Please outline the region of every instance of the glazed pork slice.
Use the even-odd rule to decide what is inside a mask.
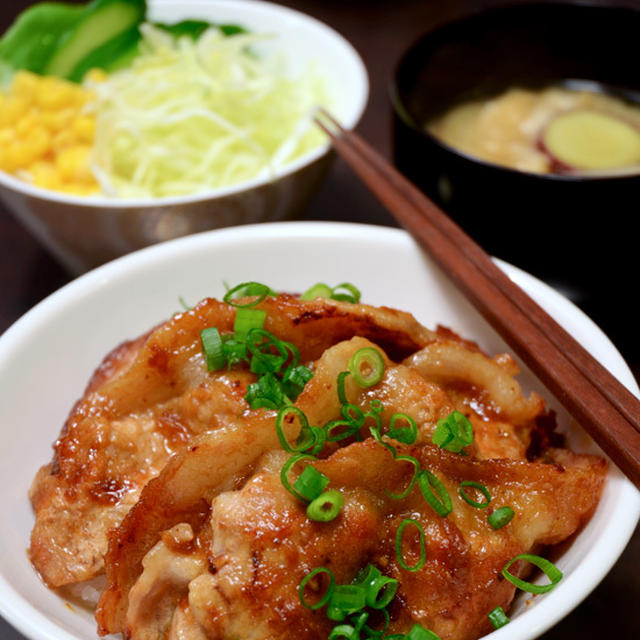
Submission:
[[[391,622],[388,633],[406,633],[416,622],[436,632],[443,640],[474,640],[490,630],[487,615],[496,605],[508,609],[516,588],[501,577],[501,568],[518,553],[538,551],[541,546],[556,544],[570,537],[588,519],[597,504],[606,472],[606,463],[598,457],[572,454],[566,450],[548,451],[553,463],[500,460],[477,460],[428,446],[401,446],[399,453],[414,456],[441,479],[454,504],[447,518],[434,513],[416,486],[406,499],[390,500],[385,490],[400,494],[411,476],[406,464],[398,463],[383,446],[371,439],[344,447],[313,465],[331,479],[330,487],[340,490],[346,503],[334,521],[322,524],[308,519],[304,506],[282,487],[279,471],[288,454],[276,450],[264,456],[242,488],[221,493],[212,500],[209,517],[200,526],[200,535],[187,528],[186,539],[200,541],[184,549],[171,544],[182,524],[165,533],[143,560],[143,570],[130,592],[124,632],[132,640],[208,640],[326,639],[335,623],[327,619],[324,610],[312,611],[302,606],[297,589],[304,576],[318,566],[330,567],[338,584],[348,584],[369,562],[400,582],[399,591],[390,606]],[[394,544],[397,528],[405,517],[419,521],[426,533],[426,562],[418,572],[407,572],[398,565]],[[461,499],[457,490],[462,479],[483,483],[491,493],[491,507],[486,510],[475,509]],[[509,524],[496,532],[487,522],[488,511],[509,504],[517,514]],[[404,546],[411,565],[417,557],[417,539]]]
[[[104,631],[115,632],[123,629],[128,593],[142,569],[142,560],[164,531],[182,522],[195,526],[201,526],[203,512],[202,501],[209,502],[225,488],[242,482],[264,452],[280,447],[276,437],[273,412],[252,412],[251,418],[226,425],[225,429],[203,434],[170,461],[157,479],[149,483],[139,501],[112,535],[107,555],[108,586],[102,596],[98,614],[99,624]],[[364,390],[347,377],[345,388],[348,400],[365,411],[369,410],[374,399],[383,402],[382,422],[387,425],[393,413],[404,412],[416,421],[419,443],[429,443],[438,420],[450,414],[455,407],[445,387],[425,379],[418,370],[403,364],[394,363],[380,350],[385,361],[384,374],[379,384]],[[304,388],[296,403],[312,425],[322,425],[341,416],[337,385],[338,374],[346,370],[353,354],[361,348],[378,347],[368,340],[358,336],[329,347],[313,365],[314,375]],[[472,397],[457,388],[456,397],[461,409],[474,421],[476,441],[467,452],[479,458],[489,458],[497,453],[504,458],[525,459],[526,442],[522,440],[517,429],[509,423],[496,401],[487,402],[481,416],[470,408]],[[518,391],[513,397],[519,402],[525,402],[520,387],[512,381]],[[362,437],[370,436],[366,423],[361,430]],[[327,453],[336,449],[338,444],[327,444]]]
[[[89,579],[103,571],[108,531],[117,526],[139,496],[144,485],[160,472],[172,454],[184,448],[196,434],[255,421],[255,414],[265,411],[251,411],[244,399],[247,386],[256,378],[242,367],[208,374],[203,360],[199,336],[201,329],[215,325],[222,332],[232,331],[236,308],[209,298],[191,310],[177,315],[145,336],[125,344],[108,356],[96,372],[83,397],[76,403],[54,447],[54,461],[40,469],[29,492],[36,515],[30,546],[31,561],[49,587],[57,587]],[[434,336],[409,314],[394,310],[325,300],[302,301],[293,296],[283,295],[266,299],[258,306],[267,312],[265,329],[297,345],[305,362],[316,360],[330,345],[360,334],[376,340],[398,360],[426,345]]]

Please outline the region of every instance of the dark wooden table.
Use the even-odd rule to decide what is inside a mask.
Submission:
[[[387,156],[391,155],[391,117],[388,99],[388,85],[396,61],[404,49],[426,29],[480,6],[504,3],[499,0],[369,0],[300,0],[283,2],[324,21],[347,37],[363,57],[370,75],[371,91],[369,105],[359,128],[362,134]],[[580,640],[605,637],[615,637],[623,640],[640,638],[640,617],[634,608],[640,600],[640,528],[615,567],[590,597],[562,622],[543,636],[544,640]],[[70,277],[13,218],[0,203],[0,334],[36,303],[69,281]],[[302,217],[308,220],[336,220],[395,225],[389,215],[354,178],[342,162],[336,161],[325,184]],[[622,336],[617,343],[638,379],[640,373],[640,348],[635,337]],[[24,0],[0,3],[0,33],[4,30],[19,11],[30,3]],[[598,309],[598,321],[612,336],[617,332],[616,317]],[[23,640],[21,636],[0,619],[0,640]],[[622,4],[640,6],[640,1],[627,1]]]

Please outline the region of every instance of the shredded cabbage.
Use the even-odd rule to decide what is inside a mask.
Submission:
[[[89,83],[96,93],[96,130],[92,166],[105,194],[124,197],[160,197],[195,193],[273,174],[277,169],[322,144],[325,136],[312,123],[314,108],[327,102],[324,79],[312,65],[294,78],[288,74],[283,60],[277,56],[258,56],[249,48],[266,37],[249,33],[225,37],[215,27],[203,33],[197,41],[184,37],[178,39],[145,23],[142,27],[141,54],[134,60],[131,67],[114,73],[102,82]]]

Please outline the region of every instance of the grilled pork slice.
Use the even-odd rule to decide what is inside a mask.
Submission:
[[[275,433],[273,412],[252,412],[250,417],[194,439],[185,451],[170,460],[158,479],[150,482],[139,502],[112,536],[107,557],[108,587],[102,597],[98,617],[102,630],[113,632],[123,629],[128,593],[142,569],[142,560],[164,530],[183,522],[198,526],[203,515],[202,501],[208,502],[221,492],[244,481],[262,454],[280,446]],[[348,377],[345,386],[347,400],[368,412],[374,399],[383,403],[382,423],[387,425],[393,413],[403,412],[415,419],[418,430],[418,443],[428,443],[439,419],[450,414],[455,407],[446,388],[425,379],[418,370],[403,364],[395,364],[384,354],[386,367],[382,380],[370,389],[362,389]],[[457,404],[473,421],[477,441],[467,451],[478,458],[498,457],[524,459],[527,444],[522,438],[521,429],[506,421],[506,413],[495,400],[483,400],[485,392],[473,386],[464,388],[457,385],[454,392]],[[313,365],[314,374],[295,403],[305,414],[312,425],[320,425],[341,417],[337,385],[338,373],[347,370],[350,358],[360,348],[376,346],[365,338],[356,337],[329,347]],[[520,387],[510,378],[520,394],[518,402],[525,402]],[[338,445],[327,443],[326,453],[336,450]],[[370,436],[366,422],[361,433],[362,437]],[[527,421],[520,426],[533,427]],[[488,364],[494,362],[483,355]]]
[[[411,478],[411,465],[395,461],[391,453],[372,439],[346,446],[312,465],[331,479],[330,487],[341,491],[346,503],[338,517],[327,524],[309,520],[304,506],[282,487],[279,471],[288,454],[272,450],[256,464],[253,474],[240,489],[221,492],[211,502],[210,513],[194,529],[184,523],[161,534],[144,558],[140,572],[128,595],[123,630],[131,640],[219,640],[243,637],[252,640],[326,639],[333,625],[323,610],[311,611],[301,604],[297,588],[306,574],[320,565],[332,569],[337,583],[350,583],[360,569],[370,563],[401,583],[395,599],[390,605],[391,621],[388,633],[406,633],[416,622],[436,632],[444,640],[474,640],[490,630],[486,615],[498,605],[506,609],[514,596],[515,587],[501,577],[501,569],[516,555],[563,541],[580,528],[597,505],[606,472],[606,463],[598,457],[577,455],[564,450],[548,450],[549,463],[508,460],[481,460],[450,453],[429,445],[399,446],[398,453],[412,456],[441,479],[454,505],[446,518],[435,513],[416,488],[403,500],[390,499],[386,491],[399,494]],[[426,562],[418,572],[408,572],[399,567],[394,544],[397,529],[404,518],[418,520],[426,533]],[[486,510],[473,508],[459,497],[458,488],[463,479],[483,483],[491,493],[491,504]],[[487,516],[493,509],[510,504],[517,516],[497,532],[487,523]],[[417,540],[410,537],[403,550],[410,565],[419,557]],[[181,536],[189,546],[174,541]]]
[[[144,485],[160,472],[171,455],[185,447],[196,434],[254,422],[263,411],[251,411],[244,399],[247,386],[256,378],[240,367],[229,371],[208,373],[202,357],[199,335],[203,328],[215,326],[223,332],[232,331],[236,308],[209,298],[190,311],[177,315],[147,335],[121,346],[107,357],[94,376],[83,397],[76,403],[54,447],[54,460],[38,472],[30,493],[36,516],[30,547],[31,561],[49,586],[56,587],[89,579],[103,571],[108,531],[117,526],[138,498]],[[284,295],[264,300],[259,306],[267,312],[265,328],[299,347],[303,361],[313,361],[335,343],[359,334],[373,339],[398,360],[425,346],[435,336],[405,312],[325,300],[304,301]]]

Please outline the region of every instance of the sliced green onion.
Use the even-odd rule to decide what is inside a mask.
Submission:
[[[509,623],[509,620],[501,606],[497,606],[487,615],[494,629],[497,629],[502,627]]]
[[[300,359],[300,353],[297,347],[293,343],[286,341],[281,341],[281,345],[284,347],[286,351],[290,352],[291,356],[289,363],[290,366],[295,367]]]
[[[296,493],[312,504],[322,493],[327,485],[329,484],[330,480],[327,476],[311,466],[306,466],[294,483],[293,488]]]
[[[188,304],[185,299],[181,296],[179,296],[178,299],[180,303],[183,308],[183,311],[190,311],[193,307],[193,306]]]
[[[234,338],[238,341],[242,341],[246,340],[248,334],[251,329],[262,329],[266,318],[266,311],[262,310],[244,307],[241,307],[236,310],[236,314],[234,324]]]
[[[334,575],[330,569],[323,567],[318,567],[306,575],[301,582],[298,588],[299,597],[302,604],[307,608],[312,610],[316,610],[321,608],[328,603],[330,599],[335,586],[335,579]],[[304,597],[304,591],[306,586],[309,582],[311,580],[321,573],[326,573],[329,577],[329,584],[324,594],[320,600],[314,604],[309,604]]]
[[[374,439],[385,448],[390,451],[395,460],[397,456],[397,449],[391,445],[383,440],[378,427],[370,427],[369,431]]]
[[[474,439],[473,428],[471,423],[465,415],[457,411],[454,411],[446,417],[438,420],[436,428],[432,436],[432,441],[435,445],[455,453],[460,453],[463,447],[471,445]]]
[[[512,508],[508,506],[504,506],[497,509],[490,514],[488,518],[488,521],[492,528],[496,530],[500,529],[511,521],[515,514]]]
[[[349,363],[349,370],[360,387],[364,388],[368,388],[380,382],[384,374],[385,366],[383,357],[379,350],[373,347],[363,347],[355,352],[351,357]]]
[[[356,405],[351,403],[342,405],[341,409],[341,413],[344,419],[351,423],[359,428],[363,425],[364,421],[364,414],[361,408]]]
[[[524,591],[535,594],[541,594],[549,592],[559,583],[563,576],[562,572],[550,561],[539,556],[525,553],[516,556],[506,564],[502,571],[504,577],[518,588]],[[509,567],[518,560],[524,560],[529,562],[541,570],[549,579],[551,583],[544,585],[539,585],[528,582],[521,579],[508,572]]]
[[[418,476],[418,485],[424,498],[429,504],[440,516],[445,517],[452,511],[452,501],[446,489],[440,480],[434,474],[424,468]]]
[[[250,354],[252,355],[250,367],[251,371],[258,374],[267,373],[277,373],[282,367],[288,358],[288,350],[284,343],[268,331],[260,328],[254,328],[249,331],[247,337],[247,347]],[[273,353],[274,348],[277,353]]]
[[[245,341],[238,341],[232,336],[226,334],[223,338],[223,350],[227,361],[227,365],[229,368],[234,365],[247,360],[247,346]]]
[[[282,384],[283,390],[286,395],[294,400],[297,398],[302,391],[305,385],[314,375],[312,370],[303,365],[299,365],[295,366],[289,366],[284,372],[282,378]]]
[[[285,405],[290,404],[290,400],[284,393],[280,383],[276,377],[270,373],[266,373],[259,377],[256,383],[253,383],[248,386],[245,398],[251,409],[263,408],[277,410]]]
[[[376,398],[372,398],[370,402],[370,410],[375,413],[377,414],[381,414],[384,408],[383,402]]]
[[[391,416],[389,423],[389,428],[386,435],[391,438],[407,444],[414,444],[418,435],[417,426],[415,420],[405,413],[396,413]],[[395,428],[395,422],[405,421],[408,426]]]
[[[368,584],[365,598],[367,606],[377,610],[384,609],[394,598],[398,588],[398,580],[382,575],[371,579]]]
[[[410,631],[406,636],[406,640],[441,640],[441,638],[434,632],[425,628],[418,624],[415,624]]]
[[[344,499],[341,493],[336,490],[331,490],[323,493],[316,497],[307,507],[307,515],[311,520],[321,522],[326,522],[334,520],[340,512],[344,503]]]
[[[343,405],[348,404],[345,389],[345,384],[346,378],[350,375],[350,371],[343,371],[338,374],[337,381],[337,392],[339,400]]]
[[[221,369],[225,366],[226,360],[223,350],[223,343],[218,329],[213,327],[203,329],[200,333],[200,338],[208,372]]]
[[[374,580],[382,575],[381,571],[376,567],[370,563],[365,567],[360,569],[358,573],[351,583],[356,584],[360,584],[366,586],[368,585]]]
[[[346,420],[332,420],[324,426],[326,433],[326,440],[329,442],[336,442],[352,436],[359,432],[360,426],[356,423]]]
[[[276,420],[275,426],[277,435],[282,448],[289,453],[298,453],[306,450],[314,445],[315,438],[310,428],[306,417],[302,410],[297,407],[291,405],[287,405],[279,410]],[[283,427],[285,420],[292,421],[297,418],[300,425],[300,430],[296,440],[296,447],[292,446],[288,441],[285,435]]]
[[[346,616],[359,611],[364,608],[365,604],[366,591],[364,587],[360,585],[337,585],[334,589],[328,604],[327,615],[330,619],[338,621],[344,620]]]
[[[351,620],[358,638],[359,638],[361,632],[365,626],[366,622],[369,617],[369,613],[364,611],[352,615]]]
[[[426,561],[425,533],[423,527],[418,521],[411,519],[403,519],[397,530],[395,540],[395,550],[398,563],[404,570],[412,572],[417,571],[423,567]],[[420,555],[418,560],[413,566],[408,566],[404,560],[402,545],[404,530],[409,525],[415,526],[418,530],[419,535]]]
[[[459,486],[459,494],[468,504],[475,508],[482,509],[486,508],[489,504],[491,500],[491,496],[489,490],[483,485],[477,482],[471,481],[462,481]],[[477,490],[485,497],[486,501],[484,502],[476,502],[467,495],[465,491],[465,487],[469,487]]]
[[[382,629],[374,629],[366,624],[366,617],[362,626],[362,630],[366,633],[365,638],[379,639],[382,640],[383,635],[387,630],[389,626],[390,622],[390,616],[388,610],[384,608],[376,610],[378,614],[382,614],[384,622]],[[386,636],[385,640],[389,640],[387,639],[392,636]],[[369,616],[367,614],[367,619]]]
[[[328,637],[328,640],[337,640],[343,638],[347,640],[359,640],[359,634],[353,626],[346,624],[336,625],[331,631]]]
[[[327,285],[323,283],[317,283],[311,287],[300,296],[301,300],[309,301],[313,300],[318,297],[325,298],[331,298],[332,294],[332,289]]]
[[[369,427],[370,432],[373,428],[379,435],[382,428],[382,420],[380,414],[377,412],[372,411],[368,411],[363,414],[363,425],[366,423],[367,419],[371,419],[374,424]]]
[[[358,303],[361,297],[361,293],[359,289],[352,284],[346,282],[338,285],[333,288],[331,294],[331,298],[337,301],[344,301],[354,303]],[[344,289],[344,292],[340,291]]]
[[[255,306],[264,300],[267,296],[277,294],[266,285],[256,282],[246,282],[235,286],[227,292],[223,298],[224,302],[235,307],[251,307]],[[244,297],[256,297],[256,299],[244,304],[235,303],[233,300]]]
[[[289,473],[294,466],[299,462],[303,460],[317,460],[314,456],[307,454],[296,454],[287,460],[287,461],[283,466],[280,473],[281,481],[285,489],[301,501],[306,502],[306,498],[295,489],[295,484],[293,487],[289,480]]]
[[[313,426],[315,427],[310,427],[314,438],[314,443],[311,449],[310,453],[315,456],[319,455],[323,449],[326,441],[326,432],[324,428]]]
[[[405,490],[399,494],[394,494],[385,489],[386,494],[393,499],[403,499],[407,497],[412,490],[418,478],[420,471],[420,464],[418,460],[411,456],[397,456],[395,450],[393,451],[395,462],[408,462],[413,465],[414,468],[412,478]]]

